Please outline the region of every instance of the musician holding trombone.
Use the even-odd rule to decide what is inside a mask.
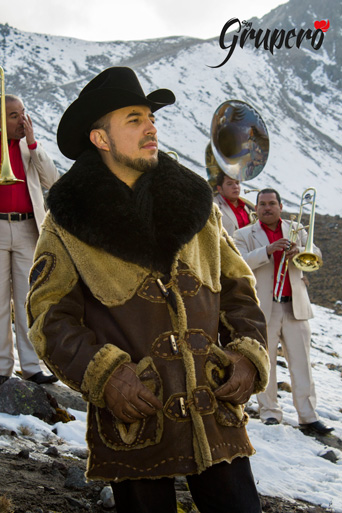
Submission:
[[[20,364],[23,378],[39,384],[56,382],[57,378],[52,374],[46,375],[41,369],[37,355],[27,336],[27,327],[25,307],[25,301],[28,290],[28,278],[40,226],[45,214],[42,186],[49,188],[59,177],[57,169],[40,144],[36,142],[31,118],[26,114],[24,104],[19,97],[12,95],[4,95],[3,78],[2,74],[1,115],[1,147],[0,208],[0,386],[11,377],[14,366],[13,344],[11,326],[11,295],[14,302],[16,341]]]
[[[271,366],[269,383],[266,391],[257,395],[260,411],[260,418],[266,424],[279,424],[282,420],[282,412],[277,399],[277,380],[276,373],[278,344],[281,343],[287,361],[291,379],[293,402],[298,414],[299,425],[305,434],[313,432],[323,435],[330,433],[333,429],[327,426],[319,419],[315,410],[316,404],[315,388],[311,371],[310,354],[310,346],[311,334],[308,319],[312,318],[313,314],[302,270],[295,265],[298,255],[307,255],[312,260],[321,260],[321,251],[312,243],[312,253],[308,254],[303,251],[308,239],[308,234],[305,229],[300,229],[296,223],[281,219],[282,205],[279,193],[273,189],[264,189],[258,192],[256,210],[259,221],[236,231],[234,235],[234,240],[243,257],[253,271],[257,282],[257,294],[260,300],[260,305],[266,317],[268,333],[268,347]],[[308,267],[303,270],[313,270]]]

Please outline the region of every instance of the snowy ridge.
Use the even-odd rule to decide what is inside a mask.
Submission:
[[[320,51],[314,51],[309,42],[304,42],[299,49],[275,49],[274,55],[262,48],[256,49],[251,42],[242,48],[237,46],[230,60],[223,67],[213,68],[224,60],[227,52],[219,47],[218,38],[205,41],[184,37],[174,37],[143,41],[93,43],[77,39],[21,32],[6,25],[0,25],[0,63],[6,71],[6,91],[22,96],[33,118],[37,136],[42,141],[62,172],[67,170],[71,163],[61,155],[56,144],[55,136],[59,120],[65,109],[78,95],[82,87],[94,76],[105,68],[117,65],[130,66],[137,72],[146,93],[161,87],[168,87],[176,93],[177,103],[156,113],[161,150],[177,150],[181,162],[206,178],[204,154],[210,135],[210,126],[213,113],[221,103],[231,98],[248,102],[257,109],[265,121],[270,137],[270,155],[264,171],[255,179],[246,183],[245,188],[258,188],[272,186],[280,190],[286,208],[297,208],[302,193],[309,185],[317,188],[317,212],[323,214],[342,215],[342,175],[341,152],[342,84],[340,47],[342,15],[338,0],[330,0],[323,5],[318,0],[302,3],[292,0],[272,11],[260,20],[253,18],[253,28],[283,27],[287,29],[304,27],[313,29],[314,19],[330,19],[330,26]],[[255,196],[253,192],[248,198],[254,202]]]

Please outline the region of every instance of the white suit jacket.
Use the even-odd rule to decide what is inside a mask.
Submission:
[[[34,215],[38,230],[40,230],[40,226],[45,216],[45,209],[42,188],[49,189],[60,176],[53,162],[39,143],[38,144],[36,150],[29,150],[25,138],[22,138],[19,143],[22,159],[26,176],[27,184],[30,196],[33,206]]]
[[[239,227],[237,219],[233,211],[222,196],[221,194],[217,194],[214,198],[214,201],[218,206],[222,214],[222,222],[223,226],[230,236],[232,237],[234,233]],[[244,210],[249,214],[250,210],[246,204]]]
[[[250,225],[238,230],[234,234],[234,241],[243,258],[251,268],[255,276],[257,282],[256,287],[261,308],[265,315],[267,323],[271,316],[273,296],[274,274],[274,263],[273,254],[269,257],[265,248],[270,244],[268,238],[259,221],[257,223]],[[292,304],[294,317],[298,320],[306,320],[313,317],[313,314],[306,286],[303,280],[303,273],[290,261],[288,267],[289,277],[292,289]],[[304,251],[307,238],[307,232],[303,229],[299,231],[296,241],[300,251]],[[289,232],[290,222],[283,219],[282,226],[283,237],[288,238]],[[313,245],[313,252],[321,257],[320,249]]]

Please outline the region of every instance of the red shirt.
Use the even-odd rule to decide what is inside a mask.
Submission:
[[[282,220],[280,218],[277,227],[275,231],[271,230],[267,225],[259,221],[261,226],[265,232],[267,236],[270,243],[272,243],[282,238],[283,238],[282,227],[281,229],[282,224]],[[273,253],[274,263],[274,280],[273,291],[274,291],[276,283],[278,270],[281,258],[282,258],[283,251],[277,251]],[[292,296],[292,290],[289,278],[289,274],[287,271],[285,278],[284,285],[282,293],[282,296]]]
[[[15,177],[24,181],[9,185],[0,186],[0,212],[5,213],[15,212],[22,213],[28,213],[33,212],[33,208],[26,180],[26,176],[23,164],[18,140],[13,139],[9,141],[9,155],[11,167]],[[1,148],[1,141],[0,143],[0,150]]]
[[[224,197],[224,198],[226,202],[230,207],[234,213],[236,217],[238,224],[239,228],[242,228],[250,223],[249,217],[248,214],[244,208],[245,207],[245,203],[239,198],[238,199],[238,205],[236,208],[228,199]]]

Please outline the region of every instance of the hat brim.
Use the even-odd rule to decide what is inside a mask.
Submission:
[[[93,90],[81,96],[70,105],[63,115],[60,121],[57,132],[57,143],[59,148],[63,155],[70,159],[75,160],[83,151],[89,147],[89,130],[92,124],[106,114],[115,110],[133,105],[147,105],[154,112],[161,108],[174,103],[175,99],[173,92],[167,89],[159,89],[145,96],[138,95],[133,92],[124,90],[117,88],[103,88],[100,90]]]

